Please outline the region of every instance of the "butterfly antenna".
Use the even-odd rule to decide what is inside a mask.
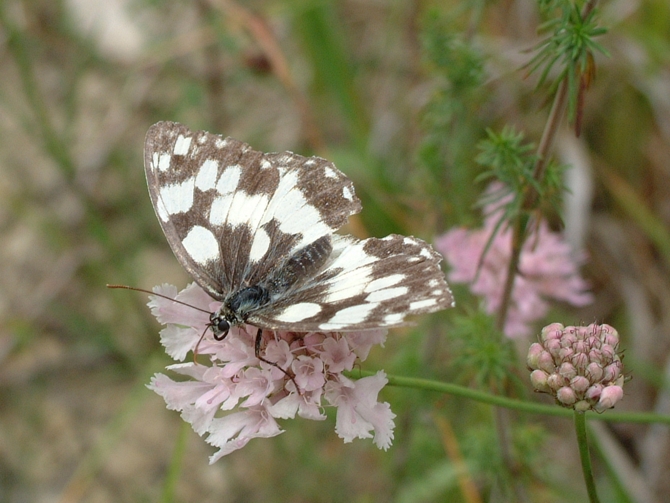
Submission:
[[[174,302],[191,308],[211,315],[211,312],[207,310],[199,308],[190,304],[183,302],[171,297],[158,293],[144,289],[128,286],[127,285],[107,284],[107,288],[114,289],[124,289],[136,291],[146,293],[151,295],[160,297]]]
[[[212,324],[208,324],[205,328],[198,341],[193,351],[193,360],[196,365],[198,365],[197,359],[199,346],[200,344],[203,340],[208,329],[210,329],[211,325]]]
[[[211,315],[210,311],[205,310],[165,295],[144,289],[132,287],[125,285],[107,284],[106,286],[111,289],[126,289],[145,293],[163,298],[194,309]],[[206,326],[197,343],[193,351],[193,360],[195,364],[198,364],[197,359],[199,346],[205,336],[207,331],[212,325],[211,323]]]

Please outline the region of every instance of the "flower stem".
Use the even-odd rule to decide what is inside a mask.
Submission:
[[[524,210],[513,224],[512,251],[510,259],[501,303],[497,318],[497,327],[503,332],[511,300],[514,282],[519,266],[521,250],[526,239],[529,219],[527,213],[535,206],[538,195],[536,189],[530,185],[525,188],[524,200],[522,206]],[[563,117],[566,106],[568,82],[565,77],[558,87],[552,107],[539,145],[536,154],[537,160],[533,169],[533,178],[539,182],[544,175],[548,157]]]
[[[596,490],[591,463],[587,438],[585,415],[585,413],[583,412],[574,411],[574,420],[576,431],[581,461],[582,469],[586,485],[590,503],[599,503],[599,499]]]
[[[477,390],[456,384],[420,378],[405,377],[386,374],[389,386],[405,387],[409,388],[436,392],[470,399],[478,402],[528,413],[560,417],[572,417],[572,411],[565,408],[528,401],[509,398]],[[609,422],[622,422],[642,424],[664,424],[670,426],[670,415],[639,412],[618,412],[607,411],[607,413],[599,414],[589,414],[586,419]],[[343,373],[353,379],[359,379],[363,377],[375,375],[377,371],[357,370]]]

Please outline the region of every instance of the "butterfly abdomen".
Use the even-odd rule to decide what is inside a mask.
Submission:
[[[299,250],[293,255],[279,268],[276,271],[268,281],[267,286],[272,295],[278,296],[284,293],[293,287],[299,286],[299,284],[315,275],[323,266],[332,252],[333,248],[331,243],[330,236],[324,236],[320,238]]]

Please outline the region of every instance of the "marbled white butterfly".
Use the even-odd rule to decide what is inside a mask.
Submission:
[[[453,297],[439,266],[441,256],[420,239],[398,235],[361,240],[334,234],[361,206],[351,181],[330,162],[318,157],[305,157],[291,153],[262,153],[239,141],[202,131],[193,132],[183,125],[172,122],[159,122],[148,130],[145,145],[145,170],[151,199],[162,228],[176,257],[202,288],[223,305],[209,317],[216,340],[223,340],[232,326],[247,324],[258,327],[257,353],[261,329],[301,332],[324,331],[351,331],[404,325],[406,315],[433,312],[453,305]]]

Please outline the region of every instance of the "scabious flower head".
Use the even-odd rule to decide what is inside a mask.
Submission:
[[[199,435],[207,435],[206,441],[220,449],[210,459],[210,464],[247,444],[253,438],[272,437],[283,432],[276,420],[299,417],[315,420],[325,420],[324,407],[329,405],[337,408],[335,432],[346,442],[359,438],[373,438],[379,448],[387,449],[393,440],[394,416],[388,403],[379,403],[376,397],[388,380],[383,372],[354,381],[347,378],[341,373],[352,369],[357,359],[365,360],[372,346],[385,342],[386,329],[346,333],[303,333],[263,331],[262,357],[278,366],[260,361],[255,355],[256,328],[250,326],[232,327],[224,341],[216,341],[208,328],[209,312],[215,312],[220,305],[194,283],[178,293],[175,286],[165,285],[154,288],[154,292],[194,306],[205,312],[153,295],[148,305],[159,322],[167,325],[161,332],[161,342],[170,356],[181,363],[197,347],[198,355],[207,359],[207,364],[191,362],[172,364],[168,369],[184,377],[177,382],[163,374],[156,374],[148,387],[163,397],[169,409],[177,410]],[[293,375],[291,380],[282,369]]]
[[[532,333],[531,324],[545,316],[550,308],[547,299],[563,301],[576,306],[586,305],[594,301],[592,296],[587,290],[589,285],[581,278],[578,268],[584,256],[573,254],[571,249],[560,234],[550,230],[546,223],[542,220],[525,242],[520,255],[519,272],[516,276],[504,332],[510,338],[526,336]],[[468,283],[473,294],[484,297],[485,308],[488,313],[495,313],[500,307],[512,252],[512,230],[508,227],[496,228],[501,215],[501,201],[485,208],[486,217],[483,229],[473,230],[462,228],[452,229],[435,240],[435,248],[444,255],[451,268],[448,279],[456,283]],[[488,250],[486,247],[493,234]]]
[[[593,409],[599,412],[614,407],[617,402],[623,398],[623,366],[618,350],[619,339],[617,331],[612,326],[591,324],[585,327],[565,326],[558,323],[554,323],[542,329],[541,342],[533,343],[528,350],[527,363],[531,372],[530,379],[535,391],[552,394],[559,405],[581,411]]]

